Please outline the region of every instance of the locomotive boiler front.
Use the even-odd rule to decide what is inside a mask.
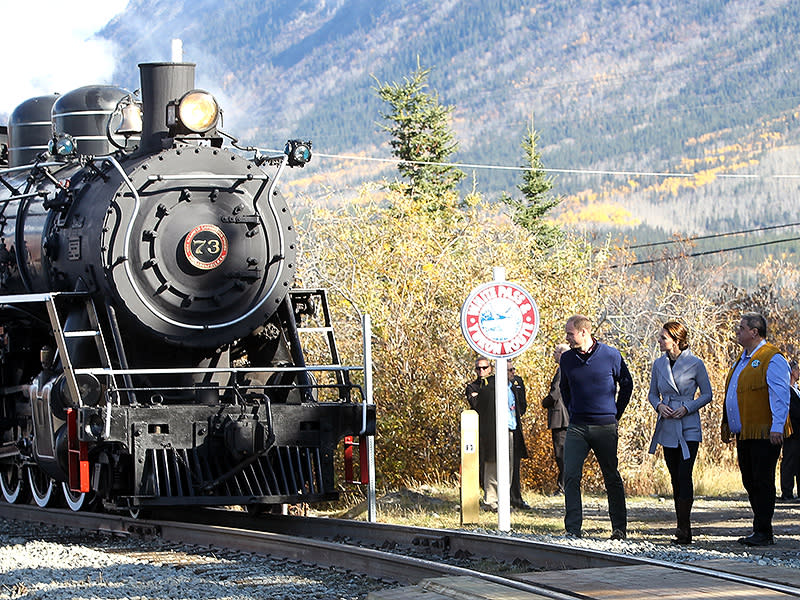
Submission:
[[[143,79],[144,121],[141,152],[125,158],[107,157],[95,160],[97,169],[85,170],[70,182],[62,210],[50,215],[44,246],[51,278],[57,288],[68,290],[95,287],[118,307],[120,320],[149,331],[152,336],[167,343],[191,347],[213,348],[249,334],[274,314],[294,281],[296,240],[292,219],[284,199],[274,188],[277,172],[268,174],[241,156],[220,149],[206,138],[180,140],[163,120],[168,103],[192,90],[194,65],[169,63],[168,89],[161,89],[158,78]],[[180,69],[184,77],[174,77],[174,70]]]

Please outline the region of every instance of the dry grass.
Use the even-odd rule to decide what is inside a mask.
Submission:
[[[461,524],[460,490],[457,482],[441,479],[433,482],[412,482],[406,487],[378,494],[378,521],[398,524],[447,529],[474,528],[492,530],[498,528],[497,514],[481,510],[477,523]],[[663,522],[667,527],[674,519],[669,477],[662,460],[654,460],[647,463],[634,479],[636,488],[644,487],[643,482],[649,482],[647,493],[632,493],[630,478],[626,478],[631,531],[644,531],[652,528],[653,522]],[[511,510],[511,526],[514,531],[531,534],[563,534],[564,496],[554,496],[525,491],[524,496],[533,509],[529,511]],[[744,500],[739,470],[697,464],[695,471],[695,495],[708,503],[719,501],[727,503],[734,499]],[[604,536],[610,533],[606,498],[603,492],[588,491],[583,494],[584,518],[584,532],[588,535]],[[362,489],[351,489],[338,504],[323,512],[329,516],[365,519],[367,508]]]
[[[741,475],[738,469],[734,468],[723,468],[705,463],[696,465],[694,472],[695,495],[717,497],[735,496],[743,493],[743,489]]]

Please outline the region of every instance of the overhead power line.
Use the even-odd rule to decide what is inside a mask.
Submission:
[[[566,169],[542,167],[527,167],[472,163],[421,161],[403,160],[395,158],[386,158],[323,153],[315,152],[314,156],[331,159],[359,161],[366,161],[399,164],[399,163],[459,168],[495,170],[516,171],[525,172],[523,171],[540,170],[548,173],[561,174],[624,176],[692,178],[702,175],[699,173],[624,170],[580,169]],[[717,178],[744,179],[800,179],[800,174],[769,174],[720,173],[713,175]]]
[[[767,226],[737,231],[697,236],[693,236],[685,238],[638,244],[627,246],[628,249],[635,249],[684,242],[690,242],[737,235],[766,231],[790,227],[800,226],[800,222],[786,224]]]
[[[710,250],[678,255],[679,256],[665,256],[657,258],[636,261],[629,263],[610,265],[609,268],[618,268],[624,266],[637,266],[656,263],[708,255],[763,246],[796,241],[800,241],[800,236],[778,240],[774,240],[742,245],[733,247]]]

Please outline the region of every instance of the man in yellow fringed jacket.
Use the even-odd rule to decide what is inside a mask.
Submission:
[[[750,312],[743,314],[736,332],[737,341],[743,348],[743,353],[731,369],[726,380],[725,406],[722,423],[722,441],[729,442],[735,435],[738,461],[743,484],[747,492],[753,513],[753,533],[737,540],[748,546],[764,546],[774,544],[772,521],[776,501],[775,474],[783,437],[791,434],[791,426],[788,421],[790,368],[786,359],[775,346],[765,341],[767,333],[767,321],[761,314]]]

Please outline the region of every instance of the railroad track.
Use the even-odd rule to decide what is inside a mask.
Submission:
[[[580,598],[642,598],[642,589],[673,587],[678,598],[730,597],[769,599],[800,597],[800,587],[694,565],[676,564],[655,560],[504,536],[330,519],[272,516],[255,517],[242,512],[208,509],[160,512],[158,519],[133,519],[125,516],[78,512],[56,509],[43,510],[32,506],[0,504],[0,517],[104,532],[116,535],[156,536],[166,541],[207,546],[218,546],[313,564],[344,568],[376,578],[405,585],[425,586],[426,598],[448,597],[479,598],[477,590],[507,589],[509,598],[549,598],[557,600]],[[415,598],[421,587],[391,591],[384,596],[373,592],[369,598]],[[615,588],[633,587],[637,595],[624,596],[617,588],[610,592]],[[689,595],[685,582],[692,582],[699,596]],[[704,588],[715,589],[713,596],[702,596]]]

